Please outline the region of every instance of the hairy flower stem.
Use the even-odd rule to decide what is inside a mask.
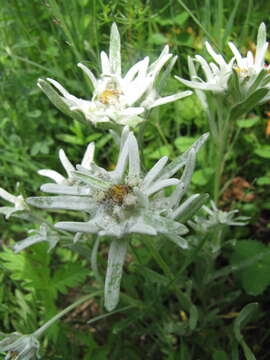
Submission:
[[[167,264],[161,256],[155,247],[152,242],[152,239],[149,239],[145,237],[144,242],[152,256],[163,271],[166,276],[171,280],[171,283],[173,283],[175,279],[174,275]],[[185,311],[189,311],[190,307],[190,301],[185,294],[181,291],[177,285],[174,288],[174,290],[180,305],[182,306]]]
[[[218,137],[219,139],[217,145],[217,151],[215,169],[214,190],[214,200],[217,205],[218,205],[220,194],[221,196],[221,190],[220,192],[221,185],[221,181],[224,169],[226,158],[227,153],[226,148],[228,145],[229,132],[230,118],[229,114],[228,114],[225,119],[226,120],[221,119],[219,129]]]
[[[94,297],[103,293],[104,292],[100,290],[88,295],[86,295],[84,296],[79,299],[60,312],[43,325],[33,333],[33,336],[38,337],[42,335],[42,333],[46,331],[54,322],[58,320],[72,310],[81,304],[90,299]]]

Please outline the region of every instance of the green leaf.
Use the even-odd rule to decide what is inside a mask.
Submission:
[[[183,152],[190,148],[192,145],[197,139],[196,137],[189,137],[185,136],[185,137],[182,136],[175,139],[174,143],[177,149]]]
[[[240,345],[241,345],[245,355],[246,360],[256,360],[255,356],[254,355],[244,340],[244,338],[242,334],[241,335],[241,330],[252,318],[254,314],[258,309],[258,303],[251,303],[247,305],[240,311],[240,312],[237,318],[235,319],[233,328],[235,336]]]
[[[240,270],[234,274],[240,281],[242,286],[247,293],[254,296],[261,294],[270,284],[270,254],[266,253],[270,251],[265,245],[260,242],[253,240],[242,240],[237,243],[235,247],[234,251],[230,259],[232,265],[237,266],[241,265],[241,263],[250,259],[254,254],[265,253],[267,254],[259,260],[253,264],[244,268],[243,270]]]
[[[252,93],[251,95],[244,99],[245,100],[236,105],[231,109],[231,116],[230,114],[231,121],[235,121],[235,120],[240,118],[243,115],[247,113],[251,110],[257,105],[258,105],[261,100],[265,97],[269,90],[265,88],[261,88]]]
[[[213,354],[213,360],[229,360],[229,358],[228,358],[226,353],[224,351],[218,350],[219,351],[215,351]]]
[[[198,319],[198,311],[196,306],[194,305],[192,305],[190,309],[189,326],[191,330],[195,330],[197,325]]]
[[[237,120],[236,123],[239,128],[250,128],[256,124],[260,119],[260,117],[252,117],[254,118],[243,119]]]
[[[62,293],[62,294],[66,294],[68,290],[68,288],[72,288],[83,282],[89,274],[90,270],[84,267],[79,263],[70,263],[62,265],[61,266],[54,274],[52,281],[52,283],[56,290]]]
[[[268,159],[270,159],[270,147],[269,145],[265,145],[263,146],[262,146],[254,151],[254,153],[260,157]]]
[[[210,180],[214,172],[214,169],[209,167],[207,168],[201,169],[194,172],[192,179],[192,183],[199,186],[203,186],[207,184]]]
[[[172,146],[170,145],[166,145],[162,146],[155,151],[150,154],[149,153],[149,158],[152,159],[159,159],[164,156],[168,156],[169,157],[172,151]]]
[[[163,34],[159,33],[153,33],[148,39],[148,41],[152,44],[158,45],[162,45],[167,43],[167,39]]]
[[[70,144],[77,145],[84,145],[85,143],[85,141],[83,139],[79,138],[76,136],[68,134],[57,134],[56,137],[57,138],[62,141]]]
[[[256,183],[261,186],[266,185],[270,185],[270,177],[264,176],[262,177],[257,178]]]

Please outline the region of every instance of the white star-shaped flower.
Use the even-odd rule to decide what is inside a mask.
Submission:
[[[40,188],[44,191],[59,194],[58,196],[37,197],[29,198],[28,203],[39,208],[72,210],[84,212],[88,217],[88,221],[72,221],[55,223],[55,227],[59,229],[79,233],[90,233],[109,237],[112,241],[109,252],[108,266],[105,287],[105,306],[111,311],[117,304],[119,296],[119,289],[123,263],[128,244],[127,236],[134,233],[152,235],[163,234],[180,247],[185,248],[189,247],[186,241],[182,236],[189,230],[181,223],[187,220],[203,203],[206,199],[205,195],[195,194],[180,204],[182,198],[186,191],[194,169],[195,159],[195,154],[206,139],[207,135],[203,136],[194,144],[192,148],[169,164],[166,156],[162,158],[143,176],[141,169],[138,144],[134,134],[124,127],[120,141],[120,151],[116,167],[112,172],[99,167],[92,161],[90,168],[79,165],[70,173],[75,182],[67,186],[63,184],[46,184]],[[171,177],[182,167],[186,167],[180,179]],[[175,185],[175,188],[170,196],[165,195],[164,189]]]
[[[237,66],[234,66],[234,69],[239,73],[240,79],[244,80],[246,78],[257,77],[262,70],[269,70],[270,66],[265,64],[265,55],[267,51],[268,47],[268,43],[266,40],[266,27],[264,23],[261,23],[258,32],[256,50],[255,57],[251,51],[248,51],[246,56],[242,58],[241,54],[232,41],[228,43],[233,53],[236,60]]]
[[[233,71],[233,67],[234,57],[228,64],[225,60],[222,55],[215,52],[212,47],[208,42],[205,42],[206,49],[215,62],[208,63],[201,55],[196,55],[194,59],[188,57],[188,62],[191,79],[191,81],[175,76],[176,79],[188,86],[195,89],[207,91],[211,91],[215,93],[222,93],[227,91],[228,85],[228,81]],[[195,62],[199,63],[204,75],[204,79],[199,77],[195,68]]]
[[[80,113],[88,121],[95,125],[102,123],[113,123],[122,126],[127,125],[133,127],[144,120],[144,115],[145,111],[160,105],[180,99],[191,94],[191,91],[186,91],[164,97],[160,97],[155,88],[155,82],[161,70],[164,66],[172,57],[167,46],[165,46],[161,54],[157,60],[149,65],[149,57],[146,57],[132,66],[124,76],[122,77],[120,36],[116,24],[114,23],[111,30],[109,57],[103,50],[100,55],[101,61],[101,76],[98,78],[84,65],[80,63],[78,65],[85,73],[89,77],[94,89],[91,100],[80,99],[70,94],[63,86],[56,81],[50,78],[38,80],[38,85],[59,109],[71,115]],[[176,56],[172,60],[172,65],[176,60]]]

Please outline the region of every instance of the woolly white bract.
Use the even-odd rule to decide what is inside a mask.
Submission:
[[[25,202],[25,200],[22,195],[20,195],[16,196],[11,194],[2,188],[0,188],[0,198],[2,198],[7,201],[13,204],[15,206],[11,207],[0,207],[0,213],[2,213],[6,215],[6,218],[9,218],[12,214],[16,212],[21,211],[27,210],[27,205]]]
[[[111,29],[109,56],[102,51],[100,56],[102,72],[98,80],[94,75],[86,66],[80,63],[78,65],[85,73],[89,77],[94,89],[93,95],[91,100],[80,99],[72,95],[61,85],[55,80],[48,78],[46,80],[38,79],[38,85],[59,109],[64,112],[74,116],[83,114],[83,117],[95,125],[102,123],[112,123],[123,126],[128,125],[134,127],[139,123],[143,121],[145,111],[160,105],[180,99],[191,94],[191,91],[180,92],[176,94],[164,97],[159,97],[155,86],[155,82],[161,70],[167,62],[171,59],[171,68],[175,62],[177,57],[172,58],[168,46],[165,46],[161,54],[157,60],[150,65],[148,56],[131,67],[124,77],[122,77],[120,47],[120,36],[115,22]],[[50,84],[58,91],[55,91]]]
[[[0,332],[1,337],[5,336],[5,338],[0,341],[0,352],[7,352],[7,355],[5,356],[5,360],[34,360],[39,357],[38,351],[40,346],[39,342],[35,336],[31,334],[27,335],[20,334],[20,333],[15,332],[7,335]]]
[[[61,183],[44,184],[40,187],[42,191],[62,195],[43,197],[35,197],[27,199],[29,204],[40,208],[51,209],[77,210],[88,214],[90,220],[83,222],[59,222],[55,224],[56,228],[77,233],[92,233],[101,236],[108,236],[112,238],[108,258],[108,264],[105,285],[105,305],[108,310],[112,310],[118,303],[123,264],[128,245],[127,236],[133,233],[152,235],[163,234],[180,247],[187,248],[188,244],[182,236],[188,232],[187,227],[182,224],[200,208],[208,196],[195,194],[180,204],[183,196],[191,179],[195,164],[195,155],[208,136],[204,135],[187,151],[169,164],[166,156],[160,159],[144,177],[141,170],[138,145],[135,136],[125,127],[122,133],[119,156],[115,169],[111,172],[99,167],[91,160],[87,167],[78,164],[72,174],[73,182],[68,185]],[[180,179],[171,177],[182,167],[186,167]],[[164,189],[170,186],[176,186],[169,197],[165,195]],[[28,246],[27,242],[21,246]]]

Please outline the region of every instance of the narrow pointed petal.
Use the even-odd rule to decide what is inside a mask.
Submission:
[[[206,41],[205,44],[206,48],[208,52],[216,62],[218,64],[221,66],[226,66],[226,63],[223,57],[222,56],[222,55],[216,53],[213,49],[211,45]]]
[[[122,131],[121,136],[120,138],[119,135],[117,136],[119,137],[120,151],[121,151],[125,143],[130,132],[129,129],[129,128],[126,124],[126,127],[125,125]]]
[[[180,99],[188,96],[192,94],[192,91],[183,91],[185,92],[180,92],[176,94],[164,97],[162,97],[154,101],[149,107],[149,109],[151,109],[158,106],[168,103],[176,101]]]
[[[131,133],[129,143],[129,171],[128,173],[129,179],[135,178],[139,178],[140,174],[140,159],[138,145],[137,141],[133,133]]]
[[[194,149],[191,149],[188,155],[184,171],[181,177],[180,182],[183,183],[184,187],[183,190],[183,194],[186,191],[191,180],[194,170],[195,166],[196,154]]]
[[[60,183],[65,182],[65,178],[60,174],[57,172],[53,170],[45,169],[41,169],[43,170],[39,170],[38,173],[39,175],[47,177],[53,180],[58,184],[62,184]]]
[[[15,204],[16,200],[16,196],[13,195],[8,192],[2,188],[0,188],[0,197],[9,202]]]
[[[141,219],[135,223],[129,230],[130,233],[138,233],[152,235],[157,235],[157,233],[156,229],[148,224],[147,224]]]
[[[209,136],[209,133],[204,133],[199,139],[195,141],[191,148],[187,150],[182,154],[176,158],[169,164],[163,169],[160,179],[166,179],[171,177],[172,176],[180,169],[186,164],[191,149],[195,149],[194,150],[196,154]]]
[[[91,80],[94,90],[97,86],[97,80],[96,78],[90,69],[89,69],[84,65],[82,63],[78,63],[78,67],[80,67],[89,78]]]
[[[184,221],[186,221],[194,215],[196,211],[201,208],[204,203],[205,203],[209,196],[208,194],[204,194],[198,195],[200,194],[194,194],[181,205],[174,211],[171,217],[174,219],[178,219],[178,221],[186,222]]]
[[[116,23],[113,23],[112,26],[111,31],[110,42],[109,59],[113,73],[119,76],[121,76],[121,55],[120,50],[121,52],[120,36]]]
[[[183,249],[187,249],[189,247],[187,241],[182,237],[178,235],[167,235],[168,238],[178,246]]]
[[[83,167],[87,169],[90,169],[90,166],[93,161],[94,153],[95,149],[95,145],[93,142],[88,145],[85,153],[82,160],[81,165]]]
[[[109,59],[107,55],[103,50],[100,55],[101,59],[101,65],[102,71],[102,75],[109,75],[113,72],[112,71],[110,64]]]
[[[208,63],[207,62],[202,56],[198,55],[195,56],[196,59],[200,64],[205,74],[206,80],[209,81],[212,79],[212,73]]]
[[[40,190],[46,193],[58,194],[69,195],[79,195],[77,196],[85,195],[89,195],[91,194],[91,190],[89,188],[77,186],[75,185],[70,186],[61,184],[62,185],[58,184],[49,183],[41,185]]]
[[[176,185],[179,183],[179,180],[174,178],[170,178],[172,179],[160,180],[155,183],[144,192],[149,196],[154,193],[166,187]]]
[[[34,244],[41,242],[46,241],[44,238],[39,235],[33,235],[35,236],[30,236],[27,238],[23,240],[22,240],[15,244],[13,248],[15,253],[17,253]]]
[[[65,170],[69,177],[71,177],[71,173],[76,170],[75,169],[73,165],[72,165],[70,161],[67,157],[63,149],[60,149],[59,152],[59,157],[62,164]]]
[[[108,311],[112,311],[117,305],[119,301],[120,286],[123,269],[124,261],[127,249],[128,243],[126,239],[114,239],[110,246],[108,257],[108,263],[106,275],[105,286],[105,307]]]
[[[145,57],[144,59],[138,62],[129,69],[124,78],[124,82],[127,84],[129,84],[134,78],[142,68],[145,74],[149,63],[149,57]]]
[[[142,186],[145,189],[156,179],[166,164],[168,160],[168,156],[164,156],[154,165],[146,175],[143,181]]]
[[[256,52],[260,52],[264,47],[266,43],[266,27],[264,23],[262,22],[259,27],[258,31],[257,40],[257,45]]]
[[[80,171],[77,171],[72,174],[74,178],[79,180],[92,187],[105,191],[109,189],[112,184],[111,183],[100,178],[99,177],[88,174],[85,173]]]
[[[27,203],[31,205],[39,208],[48,209],[58,209],[71,210],[90,211],[93,207],[97,207],[95,203],[90,201],[88,197],[73,196],[52,196],[47,197],[31,197],[27,199]]]
[[[54,86],[64,97],[68,98],[73,97],[62,85],[53,79],[49,78],[46,78],[47,81],[54,85]]]
[[[130,132],[120,152],[116,166],[115,170],[112,173],[112,174],[116,181],[121,181],[122,178],[125,170],[126,168],[129,151],[129,146]]]
[[[59,229],[73,232],[92,233],[97,233],[99,230],[100,229],[97,224],[95,224],[90,221],[91,222],[59,222],[54,225],[55,228]]]
[[[242,62],[242,57],[240,53],[236,47],[233,42],[228,42],[228,44],[236,59],[238,66],[242,67],[241,66]]]

